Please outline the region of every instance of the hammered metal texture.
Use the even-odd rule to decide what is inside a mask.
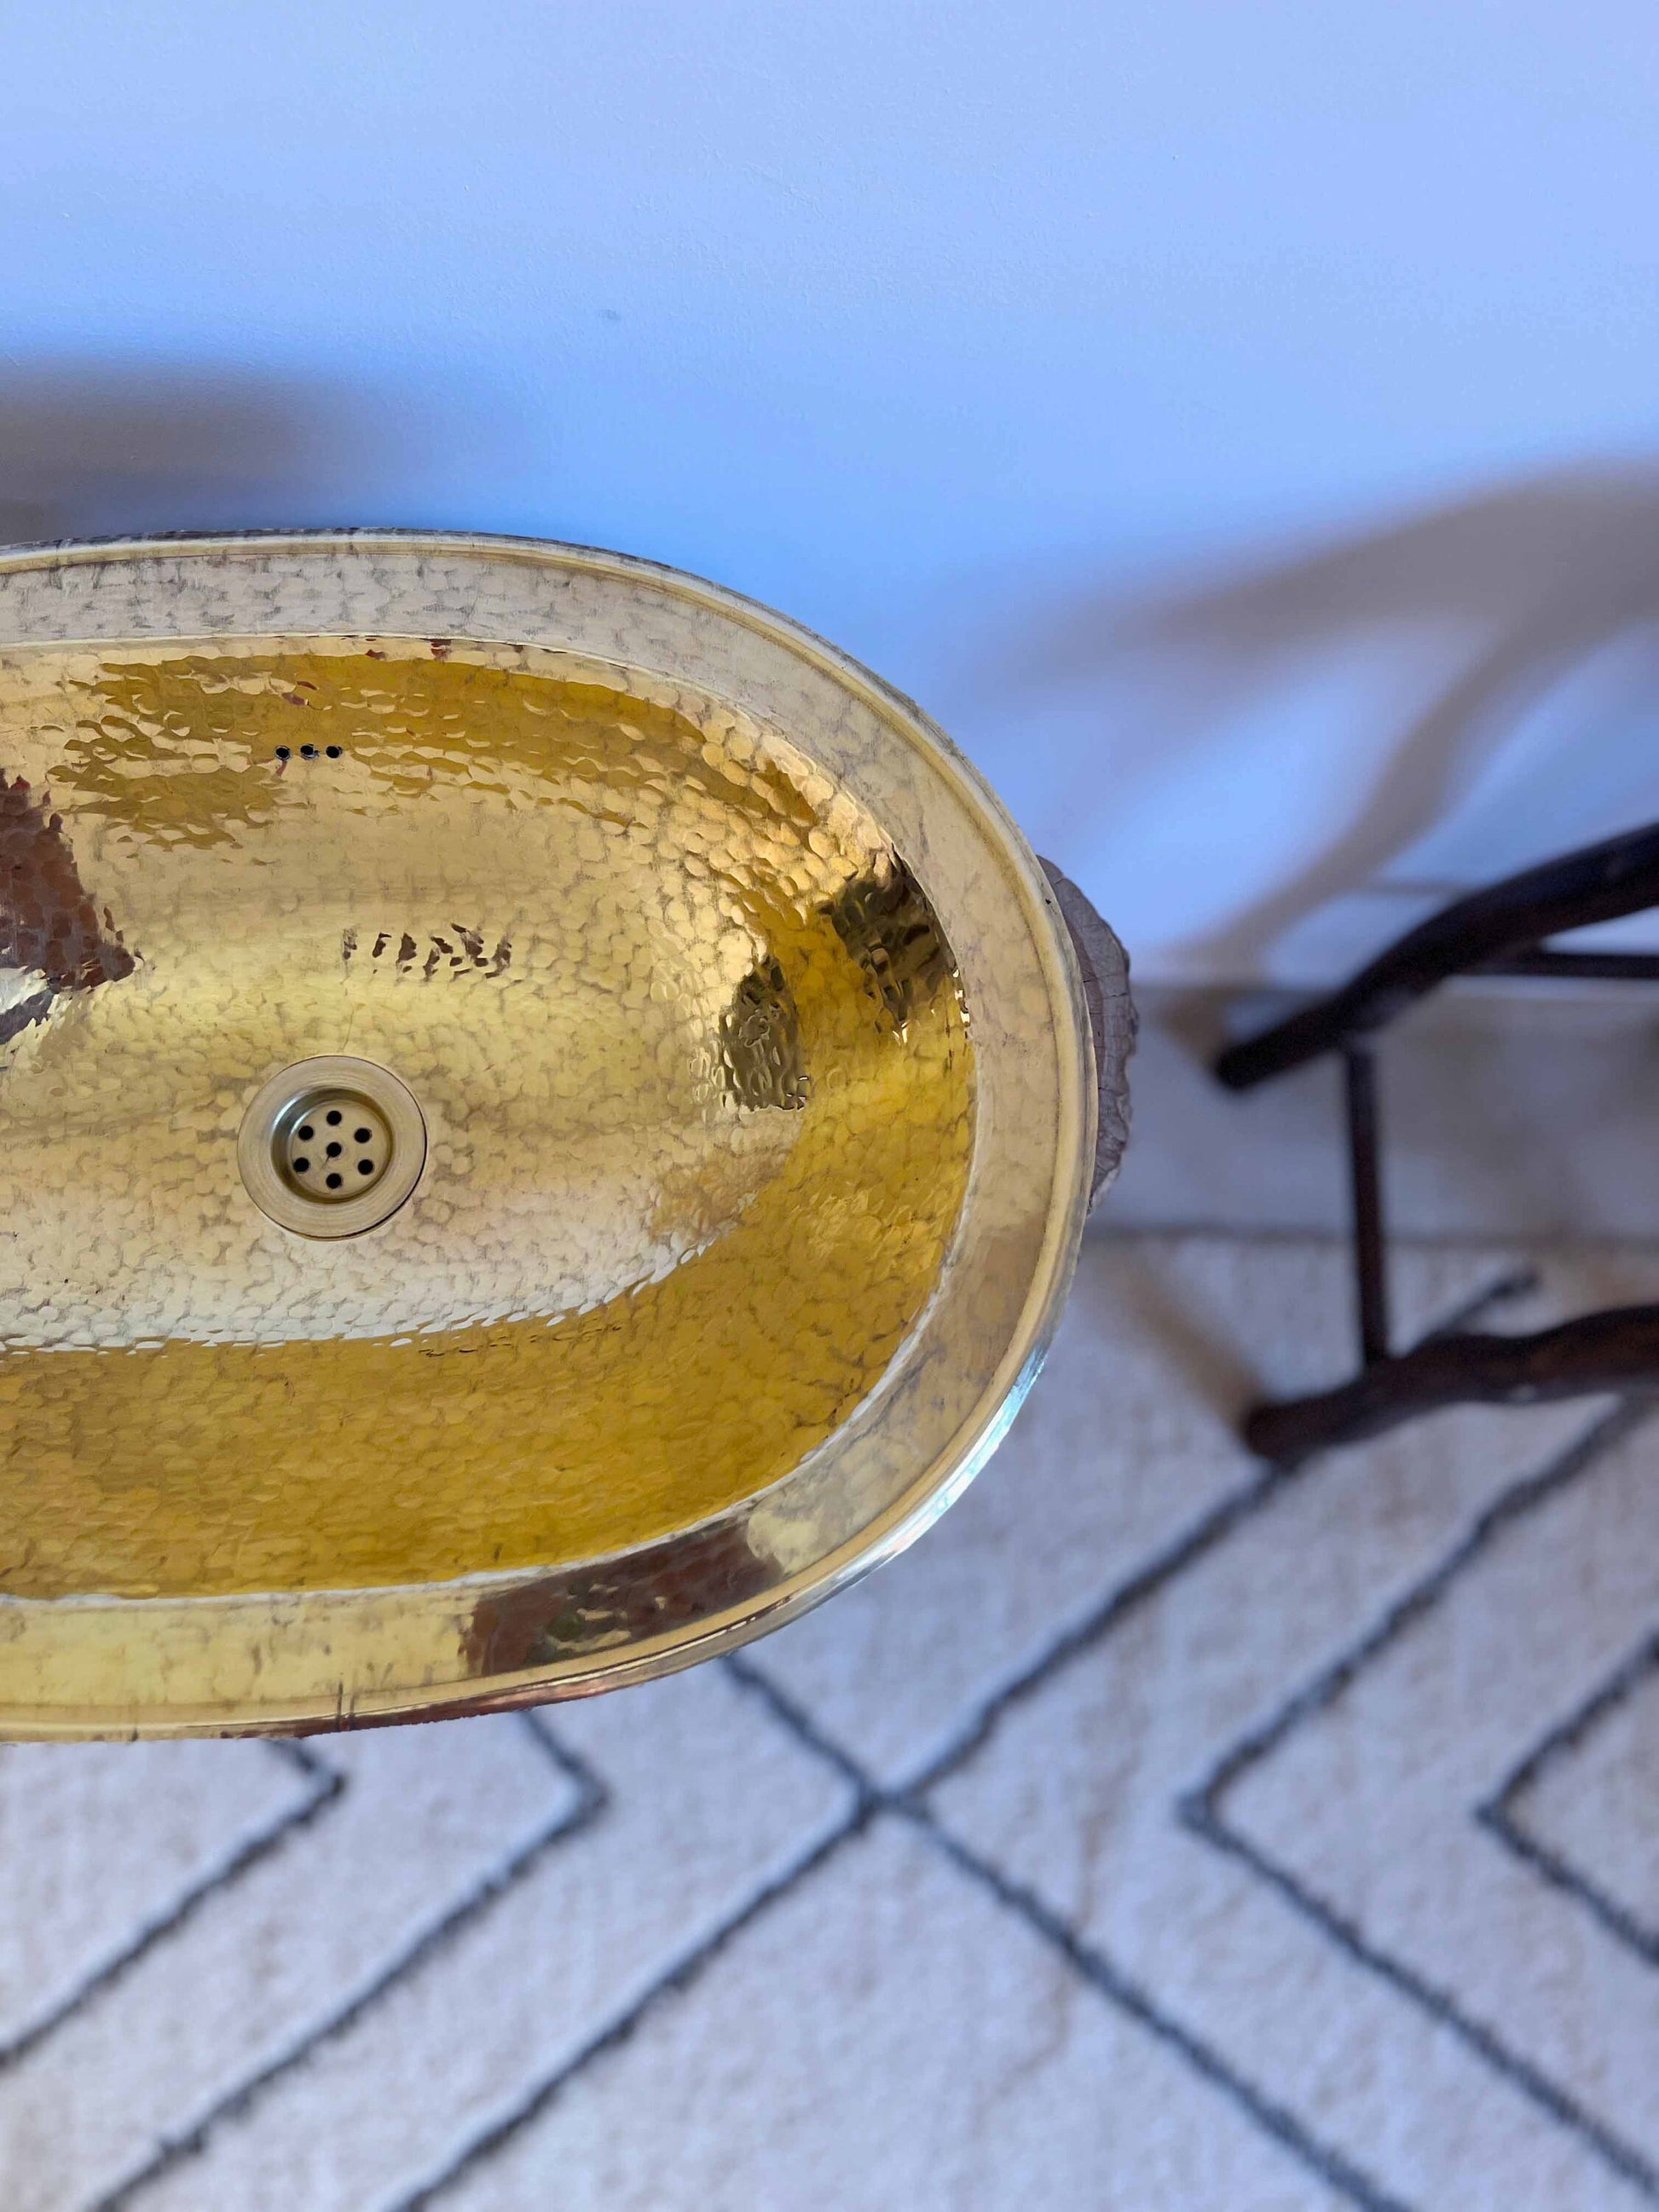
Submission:
[[[81,963],[10,1047],[0,1171],[0,1383],[9,1592],[51,1598],[94,1588],[135,1596],[420,1582],[616,1552],[703,1519],[786,1474],[877,1381],[935,1281],[963,1196],[971,1142],[971,1056],[949,951],[925,899],[878,827],[799,757],[739,726],[463,652],[386,643],[261,654],[35,655],[6,671],[0,729],[13,798],[42,797],[6,877],[9,906],[56,942],[70,863],[124,975]],[[428,1117],[430,1164],[416,1200],[375,1232],[333,1248],[292,1236],[253,1212],[235,1168],[234,1142],[247,1095],[272,1069],[341,1045],[400,1076]],[[59,862],[29,878],[41,840]]]
[[[1011,1419],[1057,1322],[1086,1206],[1095,1129],[1093,1066],[1077,962],[1046,882],[991,794],[916,709],[808,634],[711,586],[620,557],[521,541],[328,535],[46,550],[0,556],[0,1734],[40,1736],[325,1726],[581,1692],[685,1663],[790,1617],[909,1541],[972,1476]],[[413,1196],[379,1227],[336,1241],[292,1235],[256,1208],[237,1170],[237,1134],[252,1101],[288,1067],[331,1055],[387,1070],[417,1101],[429,1141]]]

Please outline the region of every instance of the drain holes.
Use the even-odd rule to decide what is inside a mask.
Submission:
[[[374,1100],[349,1092],[301,1097],[291,1104],[275,1133],[271,1159],[282,1181],[297,1195],[325,1206],[342,1195],[361,1197],[375,1186],[392,1164],[394,1148],[391,1123]],[[325,1130],[337,1132],[318,1143]]]
[[[249,1195],[272,1223],[299,1236],[325,1240],[355,1237],[386,1221],[416,1190],[426,1156],[426,1129],[419,1107],[406,1085],[388,1070],[358,1059],[333,1054],[297,1062],[271,1077],[248,1104],[237,1139],[237,1162]]]

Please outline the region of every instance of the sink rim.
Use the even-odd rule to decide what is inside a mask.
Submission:
[[[775,1574],[732,1599],[730,1565],[798,1478],[889,1418],[915,1346],[963,1254],[963,1224],[927,1309],[882,1380],[836,1433],[780,1482],[710,1521],[611,1559],[394,1588],[167,1598],[0,1599],[0,1733],[15,1738],[291,1731],[487,1710],[597,1690],[676,1669],[781,1625],[905,1547],[957,1497],[995,1447],[1038,1370],[1068,1290],[1094,1170],[1096,1072],[1079,962],[1048,882],[1000,799],[939,729],[898,690],[799,624],[724,587],[638,557],[537,539],[442,532],[356,530],[185,533],[12,549],[0,554],[0,653],[15,647],[381,635],[453,638],[581,653],[566,640],[526,634],[522,591],[516,623],[497,635],[483,577],[470,609],[430,588],[432,572],[474,576],[473,562],[543,586],[532,614],[545,626],[580,590],[660,632],[654,644],[641,634],[614,665],[692,683],[685,667],[647,658],[724,639],[738,665],[738,633],[884,735],[863,764],[890,802],[872,807],[885,828],[901,800],[930,815],[919,786],[931,776],[935,825],[948,799],[1001,877],[999,957],[1040,980],[1043,1018],[1018,1032],[1024,1059],[1038,1035],[1053,1045],[1053,1127],[1045,1156],[1048,1193],[1013,1330],[946,1447],[932,1454],[853,1531],[791,1565],[789,1528],[767,1536]],[[663,1598],[658,1630],[548,1656],[544,1620],[572,1591],[629,1584]],[[325,574],[295,563],[325,563],[344,598],[380,595],[429,617],[420,624],[246,620],[252,586],[320,586]],[[106,579],[124,564],[153,584],[156,624],[140,627]],[[893,831],[961,953],[950,912],[965,888],[930,872]],[[208,611],[223,620],[161,621],[161,614],[211,579],[223,588]],[[788,741],[821,763],[826,737],[781,720]],[[981,1127],[965,1212],[999,1196],[983,1188]],[[480,1643],[478,1623],[496,1597],[505,1631]],[[990,1037],[988,1001],[981,1000],[975,1033],[977,1060]],[[995,907],[998,883],[987,877],[975,888]],[[254,1697],[249,1664],[272,1687]]]

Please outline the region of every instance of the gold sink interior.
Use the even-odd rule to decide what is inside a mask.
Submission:
[[[900,852],[848,790],[758,720],[688,689],[527,647],[364,636],[8,647],[0,659],[0,1115],[1,1592],[15,1598],[195,1596],[425,1583],[611,1554],[704,1520],[785,1476],[875,1389],[939,1279],[967,1186],[975,1136],[975,1064],[952,949]],[[315,1242],[265,1219],[238,1176],[237,1134],[250,1097],[286,1065],[330,1054],[384,1066],[418,1099],[430,1141],[415,1196],[368,1234]]]

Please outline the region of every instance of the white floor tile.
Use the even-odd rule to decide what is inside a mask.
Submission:
[[[508,2212],[555,2200],[568,2212],[703,2212],[714,2206],[785,2212],[1326,2212],[1341,2199],[1175,2057],[1075,1980],[1052,1952],[907,1828],[890,1821],[854,1844],[738,1939],[686,1996],[666,1998],[623,2047],[602,2058],[506,2147],[465,2177],[451,2200],[456,2212]]]
[[[848,1792],[717,1671],[706,1670],[562,1711],[555,1728],[602,1772],[611,1800],[592,1825],[549,1853],[449,1945],[248,2110],[216,2131],[202,2157],[180,2164],[139,2200],[148,2212],[235,2206],[238,2212],[357,2212],[398,2200],[576,2052],[848,1809]]]
[[[1252,1868],[1223,1854],[1182,1822],[1179,1806],[1232,1744],[1267,1721],[1413,1585],[1510,1483],[1557,1455],[1595,1411],[1579,1405],[1520,1414],[1471,1410],[1440,1415],[1382,1443],[1318,1462],[1030,1698],[1010,1709],[983,1752],[935,1793],[939,1816],[972,1846],[1039,1893],[1184,2023],[1409,2203],[1559,2212],[1643,2201],[1577,2133],[1559,2125],[1425,2009],[1377,1976]],[[1352,1779],[1357,1748],[1346,1771],[1328,1776],[1322,1802],[1298,1801],[1299,1817],[1313,1830]]]
[[[0,2049],[36,2029],[94,1976],[106,1970],[231,1863],[306,1808],[316,1788],[298,1766],[264,1744],[15,1745],[0,1751],[0,1863],[5,1872],[6,1910],[0,1917]]]
[[[1653,1815],[1659,1801],[1659,1653],[1645,1640],[1635,1662],[1617,1668],[1585,1698],[1572,1702],[1564,1720],[1587,1714],[1567,1742],[1540,1765],[1535,1778],[1516,1792],[1505,1809],[1516,1829],[1560,1862],[1566,1873],[1604,1899],[1643,1942],[1650,1956],[1659,1955],[1659,1823]],[[1560,1703],[1560,1685],[1552,1684],[1551,1705]]]
[[[344,1778],[345,1787],[319,1816],[205,1904],[175,1939],[156,1948],[0,2079],[0,2175],[13,2212],[56,2212],[93,2197],[147,2160],[161,2141],[185,2132],[241,2081],[272,2063],[352,2000],[502,1859],[573,1808],[574,1790],[509,1717],[438,1729],[386,1731],[321,1742],[316,1754]]]

